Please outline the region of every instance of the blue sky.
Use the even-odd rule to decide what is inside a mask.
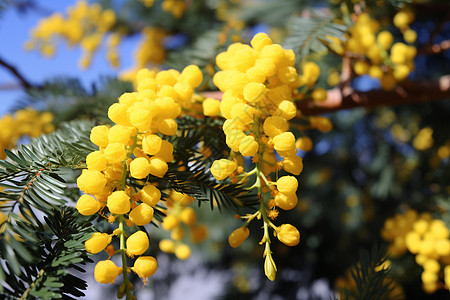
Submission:
[[[117,74],[117,70],[113,70],[106,62],[103,48],[96,54],[90,68],[84,71],[78,68],[78,61],[81,56],[81,52],[79,48],[69,49],[65,44],[60,43],[57,49],[55,57],[49,58],[42,57],[37,51],[28,52],[24,50],[24,44],[29,36],[30,29],[34,27],[40,19],[47,16],[51,13],[57,11],[64,12],[68,6],[72,6],[77,1],[45,1],[36,1],[40,11],[30,10],[25,13],[21,13],[14,9],[8,8],[0,17],[0,41],[2,41],[0,49],[0,57],[17,68],[31,83],[42,83],[45,79],[49,79],[61,76],[78,77],[87,86],[98,79],[100,75],[113,74]],[[3,115],[20,96],[22,92],[18,89],[10,91],[0,89],[0,115]],[[135,38],[134,40],[125,42],[121,47],[121,59],[123,63],[122,70],[131,67],[132,63],[132,52],[137,42]],[[0,86],[17,82],[17,79],[7,70],[0,65]]]

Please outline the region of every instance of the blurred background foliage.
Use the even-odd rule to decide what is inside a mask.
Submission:
[[[301,245],[291,248],[275,240],[273,245],[279,273],[275,282],[269,284],[260,267],[262,251],[258,246],[259,236],[255,234],[239,248],[233,249],[226,243],[227,237],[240,223],[232,218],[236,212],[231,209],[211,210],[209,205],[201,204],[197,210],[198,219],[209,228],[209,239],[199,245],[191,245],[197,265],[210,274],[220,274],[215,295],[221,299],[329,299],[335,296],[333,289],[347,288],[342,299],[450,299],[446,267],[450,253],[440,255],[437,244],[430,252],[411,251],[405,238],[409,232],[417,230],[416,217],[404,220],[401,216],[425,213],[427,221],[442,220],[450,228],[450,129],[449,124],[450,104],[446,96],[422,103],[397,106],[394,98],[389,106],[348,109],[324,113],[333,122],[333,129],[325,133],[314,130],[306,131],[314,146],[311,151],[300,151],[305,167],[299,178],[299,204],[294,210],[280,213],[280,218],[300,229]],[[12,112],[31,106],[40,111],[49,111],[54,115],[53,124],[60,129],[72,120],[87,119],[99,124],[108,123],[107,109],[122,93],[133,90],[132,83],[126,80],[140,67],[181,69],[188,64],[197,64],[205,74],[201,90],[206,92],[215,90],[211,77],[216,72],[215,57],[233,42],[247,42],[257,32],[266,30],[275,41],[295,50],[299,70],[304,62],[313,61],[319,65],[321,74],[317,86],[325,88],[350,88],[355,93],[381,89],[379,80],[366,74],[346,73],[345,56],[335,52],[330,36],[342,41],[347,40],[349,31],[362,11],[367,12],[398,40],[403,38],[403,31],[392,24],[393,17],[406,6],[416,17],[408,26],[417,33],[417,40],[410,43],[418,50],[406,82],[435,81],[450,73],[450,7],[447,1],[300,1],[296,0],[268,1],[220,0],[210,1],[154,0],[114,1],[100,0],[101,10],[114,10],[115,20],[107,27],[102,27],[103,19],[97,19],[86,32],[99,34],[93,42],[72,37],[73,46],[81,45],[84,52],[79,64],[89,72],[89,60],[104,59],[95,54],[97,46],[107,47],[107,58],[113,67],[120,67],[120,55],[134,55],[134,66],[118,75],[103,77],[87,89],[75,78],[44,79],[37,85],[26,86],[26,74],[20,75],[24,92],[12,108]],[[181,270],[196,271],[188,262],[181,266],[175,257],[152,250],[161,262],[159,273],[141,293],[164,299],[181,276],[192,276]],[[37,50],[48,56],[62,49],[56,44],[70,40],[63,31],[48,39],[34,40],[25,47]],[[36,7],[45,6],[45,1],[0,1],[0,13],[8,9],[35,13]],[[118,49],[122,40],[136,36],[141,39],[134,53],[123,54]],[[423,275],[428,270],[420,256],[439,263],[435,282]],[[167,232],[154,230],[151,249],[157,249],[158,240],[169,237]],[[356,288],[371,286],[376,282],[380,288],[369,293]],[[390,266],[387,272],[374,273],[374,268],[385,263]],[[304,134],[300,122],[291,124],[299,137]],[[76,173],[66,172],[65,182],[75,182]],[[14,57],[6,57],[7,61],[14,65]],[[210,133],[207,138],[223,139]],[[443,46],[437,50],[431,50],[433,45]],[[65,199],[76,198],[68,192]],[[258,232],[259,228],[250,228],[250,232]],[[96,226],[109,226],[105,221]],[[384,227],[390,234],[381,234]],[[138,278],[133,278],[135,285],[139,285]],[[367,276],[357,277],[358,272]]]

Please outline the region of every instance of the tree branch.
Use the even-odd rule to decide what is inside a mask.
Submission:
[[[315,102],[311,99],[303,100],[296,102],[298,108],[303,115],[314,115],[332,112],[344,109],[348,109],[360,107],[371,108],[382,106],[394,106],[435,101],[450,98],[450,74],[442,77],[437,81],[432,81],[406,82],[392,91],[378,90],[372,90],[367,92],[363,92],[352,90],[344,95],[340,88],[335,88],[328,91],[328,95],[326,100],[320,103]],[[218,99],[222,98],[222,92],[217,91],[215,92],[208,92],[202,93],[207,97]]]
[[[379,90],[373,90],[366,92],[353,91],[352,93],[344,96],[340,89],[336,88],[329,90],[327,99],[321,103],[317,103],[311,100],[306,100],[297,102],[297,106],[304,115],[313,115],[331,112],[344,109],[349,109],[359,107],[372,108],[380,106],[395,106],[409,104],[428,102],[450,98],[450,74],[442,77],[437,81],[408,82],[391,91]]]
[[[30,83],[14,66],[8,63],[1,58],[0,59],[0,65],[9,70],[19,81],[22,87],[26,89],[38,87],[39,89],[39,86],[35,86]]]
[[[418,49],[418,54],[437,54],[445,51],[449,49],[450,49],[450,40],[444,40],[439,43],[425,46],[419,50]]]

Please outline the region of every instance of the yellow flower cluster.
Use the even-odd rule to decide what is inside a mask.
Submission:
[[[381,236],[386,240],[390,242],[390,252],[392,257],[400,256],[408,251],[415,255],[415,262],[423,268],[421,276],[424,291],[428,293],[434,293],[439,287],[450,289],[450,230],[441,219],[435,219],[428,213],[419,214],[413,210],[408,210],[406,213],[397,215],[392,218],[387,219],[381,232]],[[445,285],[438,280],[443,277]]]
[[[412,142],[414,148],[420,151],[422,151],[428,149],[433,146],[434,142],[432,135],[433,135],[433,129],[429,127],[425,127],[425,128],[420,129],[417,133]]]
[[[23,136],[36,137],[54,131],[55,127],[52,123],[53,119],[53,115],[49,112],[45,112],[41,113],[30,107],[15,112],[14,115],[6,114],[0,119],[0,159],[5,159],[6,155],[2,149],[10,149],[15,146],[18,140]]]
[[[145,180],[150,176],[163,177],[169,168],[167,163],[173,160],[173,145],[162,138],[166,135],[170,136],[175,134],[177,130],[176,117],[180,114],[182,105],[190,103],[193,90],[202,82],[202,73],[198,67],[192,65],[185,68],[181,73],[175,70],[162,71],[156,74],[148,69],[141,69],[137,74],[137,92],[122,94],[118,101],[109,107],[108,116],[116,125],[109,127],[102,124],[91,129],[90,140],[100,148],[86,156],[86,167],[77,180],[77,185],[84,194],[78,200],[76,207],[82,215],[91,215],[99,212],[111,222],[119,220],[119,227],[114,233],[120,238],[120,252],[124,260],[126,254],[131,257],[140,256],[132,268],[141,278],[151,276],[156,270],[156,262],[152,257],[142,256],[149,246],[149,240],[146,232],[138,231],[127,237],[124,230],[124,224],[142,226],[149,224],[153,220],[154,206],[161,200],[161,192],[156,186]],[[111,257],[115,252],[107,248],[111,240],[107,233],[96,233],[85,243],[87,252],[96,253],[107,249]],[[114,282],[115,277],[120,273],[119,268],[109,262],[102,261],[96,268],[95,279],[102,283]],[[141,189],[127,185],[127,178],[133,178],[145,182]],[[124,276],[126,276],[127,266],[122,266]]]
[[[231,44],[228,49],[217,56],[216,63],[222,70],[215,74],[213,80],[216,86],[224,93],[219,106],[221,114],[227,119],[222,126],[226,136],[226,142],[233,152],[232,156],[240,155],[251,157],[256,166],[254,170],[247,173],[242,172],[243,166],[238,166],[237,160],[221,159],[213,162],[210,171],[217,180],[223,180],[229,177],[244,180],[253,173],[257,175],[255,186],[261,196],[261,208],[255,215],[243,217],[248,219],[247,223],[258,216],[263,216],[265,231],[263,240],[266,244],[266,250],[264,254],[266,258],[264,269],[267,277],[273,281],[275,277],[276,267],[271,256],[269,245],[268,227],[271,227],[280,241],[290,247],[299,244],[300,235],[297,229],[288,223],[277,227],[268,219],[275,219],[278,214],[277,207],[287,210],[294,208],[298,202],[296,191],[298,186],[297,179],[292,176],[282,176],[275,183],[265,177],[279,169],[274,151],[283,157],[282,168],[291,174],[299,175],[303,168],[302,159],[297,155],[296,138],[289,130],[289,120],[297,116],[297,109],[293,99],[293,90],[302,85],[313,85],[318,75],[309,69],[300,77],[294,67],[295,55],[292,50],[285,50],[279,44],[274,44],[266,33],[257,33],[251,41],[251,46],[239,43]],[[237,247],[248,237],[249,229],[245,226],[235,230],[229,237],[231,247]],[[262,200],[264,188],[272,187],[273,199]],[[204,104],[203,109],[215,111],[217,103],[213,102]]]
[[[166,56],[166,52],[163,43],[164,38],[169,34],[161,28],[151,27],[147,27],[142,30],[142,39],[135,53],[135,60],[138,68],[144,68],[148,63],[158,64],[164,61]]]
[[[173,15],[177,19],[181,18],[184,12],[187,8],[186,4],[184,0],[164,0],[162,3],[162,10],[167,12]]]
[[[60,13],[54,13],[49,17],[41,20],[31,32],[31,38],[25,45],[27,50],[37,49],[45,56],[51,56],[55,53],[56,39],[59,38],[65,39],[70,47],[79,44],[84,53],[80,61],[81,68],[85,68],[89,66],[93,54],[99,47],[105,35],[116,24],[116,16],[113,10],[109,9],[103,10],[101,6],[97,3],[90,4],[83,0],[77,2],[75,6],[68,8],[66,18]]]
[[[353,53],[355,56],[353,67],[354,72],[358,75],[368,74],[372,77],[380,79],[382,89],[389,90],[393,89],[397,82],[404,80],[414,68],[414,64],[413,60],[416,55],[417,51],[415,47],[401,42],[394,42],[394,37],[388,30],[380,31],[380,26],[379,22],[371,18],[368,13],[363,13],[359,15],[353,27],[349,29],[349,36],[346,42],[342,42],[334,38],[331,47],[337,54]],[[414,16],[411,12],[406,10],[398,13],[394,18],[394,23],[404,29],[413,20]],[[416,40],[410,37],[416,33],[413,30],[409,29],[404,31],[404,38],[407,43],[412,43]],[[407,20],[404,20],[403,16],[408,16]],[[402,20],[396,22],[397,19]]]
[[[202,224],[198,224],[195,211],[192,207],[188,207],[193,203],[194,198],[176,191],[172,190],[169,201],[166,202],[167,210],[167,214],[162,224],[163,228],[171,232],[170,239],[165,239],[161,240],[159,246],[161,251],[168,253],[174,253],[177,258],[181,260],[184,260],[190,257],[191,251],[188,245],[182,242],[182,241],[188,231],[190,239],[194,244],[200,243],[206,239],[208,234],[208,230],[206,226]]]

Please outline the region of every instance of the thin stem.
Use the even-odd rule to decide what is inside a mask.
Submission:
[[[124,220],[123,216],[120,216],[119,226],[120,234],[119,232],[120,238],[120,249],[122,262],[122,266],[123,270],[122,271],[124,279],[123,282],[125,289],[127,297],[127,299],[132,297],[131,290],[130,292],[129,286],[128,271],[126,259],[125,235],[124,228]]]

